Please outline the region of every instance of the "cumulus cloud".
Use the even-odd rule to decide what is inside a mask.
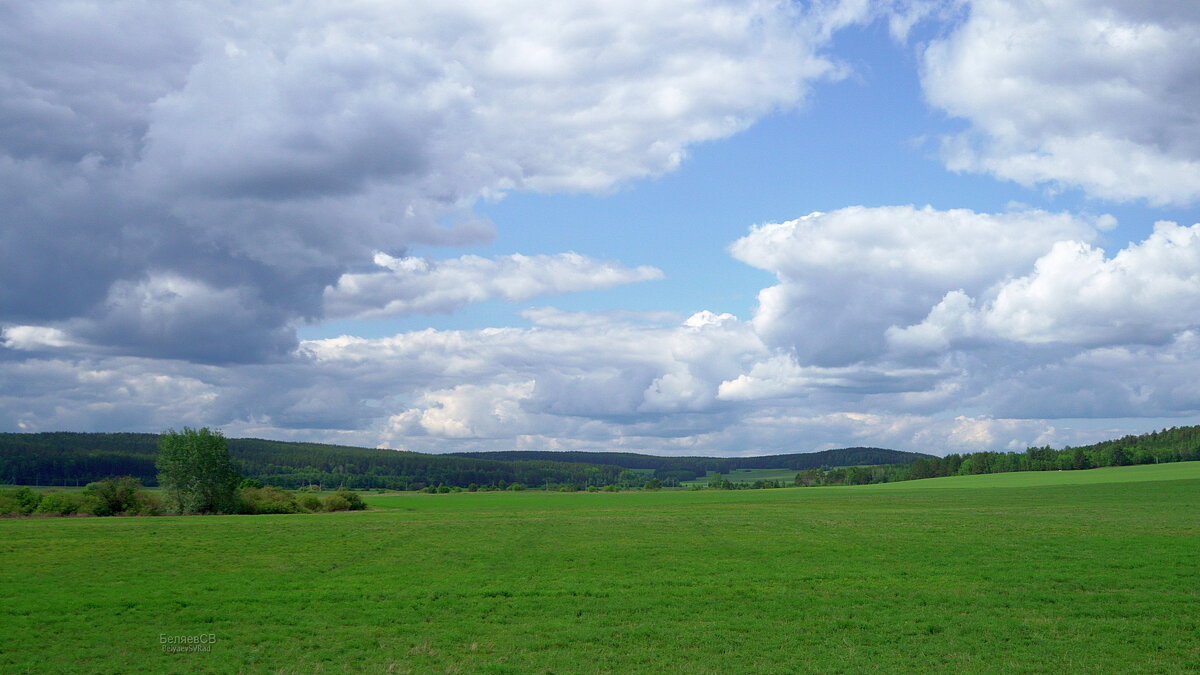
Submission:
[[[794,304],[764,302],[751,321],[704,310],[685,318],[656,312],[567,312],[544,306],[522,312],[533,326],[456,331],[423,330],[372,339],[349,336],[302,342],[296,357],[220,367],[126,354],[91,336],[106,329],[169,332],[175,302],[213,309],[182,330],[203,332],[221,307],[253,306],[256,296],[165,273],[114,285],[107,314],[69,321],[61,328],[25,324],[5,326],[0,344],[0,416],[11,430],[147,428],[202,421],[238,433],[415,449],[608,448],[676,454],[779,452],[859,444],[941,452],[1095,440],[1112,434],[1069,419],[1108,418],[1183,419],[1200,414],[1200,391],[1191,375],[1199,367],[1200,227],[1160,223],[1151,236],[1109,256],[1092,241],[1107,222],[1039,212],[996,214],[888,207],[847,209],[754,228],[731,248],[737,257],[775,273],[780,282],[762,295]],[[459,259],[439,263],[386,258],[388,265],[417,267],[422,282],[411,286],[407,302],[460,302],[452,291],[463,280],[516,275],[520,283],[493,287],[494,294],[538,288],[519,259]],[[579,258],[566,264],[586,280],[599,262]],[[533,269],[567,260],[550,257],[532,262]],[[106,316],[126,317],[108,326]],[[367,276],[398,273],[386,268]]]
[[[0,420],[5,430],[149,429],[208,423],[239,433],[432,450],[603,447],[680,454],[808,450],[853,442],[934,451],[1087,440],[1056,417],[1191,417],[1200,413],[1200,392],[1190,376],[1200,365],[1198,226],[1159,225],[1150,237],[1111,254],[1099,245],[1114,220],[1031,211],[994,214],[903,206],[843,209],[756,227],[729,248],[737,259],[776,276],[749,321],[699,308],[690,317],[656,312],[566,312],[544,306],[522,312],[532,327],[412,332],[378,339],[297,340],[294,326],[330,318],[444,312],[484,299],[513,301],[655,279],[662,273],[576,255],[413,258],[414,247],[479,244],[494,233],[472,207],[514,191],[604,191],[676,168],[695,143],[730,136],[771,112],[804,102],[810,84],[847,74],[823,51],[840,27],[883,15],[899,40],[922,18],[970,11],[924,50],[922,80],[929,102],[970,125],[943,146],[949,166],[1052,187],[1078,185],[1097,198],[1187,205],[1198,198],[1196,10],[1191,4],[1108,0],[931,2],[615,2],[597,6],[455,1],[398,10],[385,3],[147,3],[118,1],[9,3],[0,26]]]
[[[1135,0],[971,0],[968,18],[946,38],[933,41],[925,51],[922,80],[927,98],[934,105],[971,123],[968,132],[948,139],[943,152],[949,169],[981,171],[1029,185],[1078,186],[1096,198],[1118,201],[1142,199],[1156,205],[1196,203],[1200,193],[1200,89],[1200,5],[1188,2],[1142,2]]]
[[[775,274],[780,283],[762,291],[753,321],[756,331],[772,346],[792,350],[801,364],[834,367],[878,357],[887,349],[885,333],[890,326],[915,324],[947,293],[957,289],[973,294],[1007,276],[1021,273],[1058,240],[1090,241],[1096,234],[1091,223],[1068,215],[1036,211],[986,215],[962,209],[946,211],[906,206],[873,208],[851,207],[828,213],[814,213],[796,220],[757,226],[729,247],[734,258]]]
[[[123,352],[218,361],[260,360],[297,346],[292,325],[324,316],[325,291],[380,253],[399,259],[414,246],[475,244],[492,237],[492,225],[472,213],[473,204],[515,190],[596,191],[677,168],[691,144],[732,135],[769,112],[801,103],[811,82],[844,74],[822,51],[836,28],[870,14],[862,3],[821,2],[807,9],[781,2],[617,2],[598,6],[460,1],[398,7],[383,3],[147,3],[49,2],[7,4],[0,32],[0,322],[53,327],[83,317],[94,325],[89,338]],[[202,304],[221,295],[235,301],[234,314],[253,313],[257,319],[238,324],[239,343],[220,354],[203,345],[211,336],[195,332],[192,296]],[[140,327],[127,333],[103,328],[119,321],[109,310]],[[179,302],[161,302],[162,279],[170,279]],[[151,294],[146,316],[132,316],[141,305],[123,299]],[[350,302],[355,316],[372,310]]]
[[[537,296],[595,289],[663,278],[661,270],[646,266],[630,269],[613,262],[598,261],[575,253],[527,256],[518,254],[494,258],[470,255],[451,260],[435,261],[416,257],[399,258],[377,252],[374,261],[381,271],[345,274],[325,292],[326,316],[364,318],[417,313],[448,313],[467,304],[498,298],[509,301],[523,301]]]
[[[990,289],[978,300],[957,289],[947,294],[920,324],[889,331],[889,339],[902,346],[923,345],[942,350],[956,340],[988,338],[1035,344],[1056,343],[1089,346],[1165,344],[1181,332],[1198,326],[1200,313],[1200,225],[1185,227],[1161,221],[1147,240],[1127,246],[1109,259],[1102,250],[1078,241],[1060,241],[1036,261],[1028,274],[1005,280]]]
[[[736,454],[810,450],[856,444],[940,452],[1023,447],[1029,444],[1083,442],[1111,435],[1112,429],[1090,432],[1082,424],[1055,418],[1195,416],[1200,408],[1200,391],[1191,375],[1200,365],[1200,330],[1184,330],[1169,343],[1052,349],[1005,340],[969,348],[950,345],[934,355],[935,365],[915,366],[887,356],[844,367],[804,366],[759,339],[751,323],[708,311],[673,323],[603,317],[553,326],[452,331],[425,330],[372,339],[346,336],[302,342],[303,359],[224,367],[124,356],[63,357],[51,349],[63,336],[6,330],[7,346],[39,349],[33,358],[0,361],[0,412],[10,431],[73,428],[154,430],[183,423],[220,425],[229,433],[436,451],[471,449],[617,449],[675,454]]]

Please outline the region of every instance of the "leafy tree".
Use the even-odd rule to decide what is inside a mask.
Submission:
[[[848,485],[858,485],[867,484],[871,482],[872,475],[870,470],[864,467],[859,467],[849,467],[846,472],[846,476],[845,480]]]
[[[171,505],[180,513],[235,513],[238,509],[236,491],[240,478],[232,463],[224,436],[207,428],[197,430],[184,427],[181,433],[170,429],[159,437],[159,455],[156,463],[159,483],[163,488]]]

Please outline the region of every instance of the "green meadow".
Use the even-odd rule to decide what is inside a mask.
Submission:
[[[1082,471],[981,475],[854,487],[596,493],[505,492],[366,496],[372,511],[306,515],[5,519],[0,523],[0,672],[111,673],[137,672],[690,673],[1192,673],[1200,671],[1200,461]],[[165,654],[164,636],[202,636],[208,650]]]

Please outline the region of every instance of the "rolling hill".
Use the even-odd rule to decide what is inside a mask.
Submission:
[[[427,485],[469,486],[519,483],[535,486],[547,484],[639,486],[653,475],[663,480],[689,480],[710,471],[727,472],[736,469],[773,469],[788,470],[868,464],[898,464],[933,456],[874,448],[851,448],[810,453],[733,458],[693,457],[662,457],[633,453],[524,451],[441,455],[358,447],[245,438],[228,439],[230,453],[244,476],[282,487],[292,488],[313,483],[366,488],[419,489]],[[50,485],[81,485],[113,475],[133,475],[148,485],[156,485],[157,434],[52,432],[31,434],[0,433],[0,481],[15,484]]]

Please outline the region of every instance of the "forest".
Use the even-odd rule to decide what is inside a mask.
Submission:
[[[851,485],[890,482],[962,475],[1035,471],[1078,470],[1104,467],[1189,461],[1200,461],[1200,425],[1170,428],[1139,435],[1132,435],[1087,446],[1054,449],[1048,446],[1031,447],[1022,452],[982,452],[962,454],[954,453],[941,457],[925,457],[904,465],[806,469],[797,474],[795,484],[800,486]]]
[[[558,489],[586,489],[590,487],[674,486],[689,480],[709,477],[708,486],[722,488],[779,487],[783,482],[739,482],[720,476],[739,469],[784,469],[797,471],[793,484],[804,486],[869,484],[957,475],[1027,471],[1065,470],[1195,460],[1200,460],[1200,426],[1171,428],[1080,447],[1032,447],[1020,452],[951,453],[941,457],[929,454],[860,447],[817,452],[727,458],[705,457],[663,457],[633,453],[521,451],[440,455],[381,449],[257,439],[228,439],[229,452],[241,475],[268,485],[291,489],[307,486],[419,490],[443,486],[505,489],[514,485]],[[0,482],[19,485],[80,486],[114,476],[132,476],[148,486],[157,485],[158,434],[53,432],[32,434],[0,433]]]
[[[906,464],[922,458],[933,459],[934,455],[869,447],[852,447],[825,451],[736,457],[705,457],[699,456],[669,457],[632,453],[565,451],[512,451],[451,453],[456,456],[484,459],[557,461],[614,465],[630,469],[653,470],[654,476],[665,484],[693,480],[709,473],[726,473],[739,469],[784,469],[795,470],[863,465],[893,465]]]
[[[229,451],[242,476],[287,489],[310,485],[417,490],[435,486],[467,487],[550,486],[583,489],[602,486],[639,487],[651,480],[669,486],[714,472],[725,472],[739,468],[779,468],[792,469],[909,462],[934,456],[875,448],[850,448],[810,453],[731,458],[695,457],[662,457],[632,453],[586,452],[506,452],[439,455],[381,449],[257,439],[228,439]],[[53,432],[32,434],[0,433],[0,482],[28,485],[81,486],[110,476],[133,476],[149,486],[158,484],[155,468],[158,434]]]
[[[633,486],[642,484],[646,478],[623,467],[546,461],[502,461],[333,445],[249,439],[228,439],[229,451],[241,475],[275,487],[294,488],[310,485],[334,487],[418,490],[431,485],[466,486],[472,484],[505,487],[514,483],[539,487],[548,483],[588,486],[618,485]],[[32,434],[0,433],[0,481],[12,484],[58,486],[81,486],[110,476],[133,476],[148,486],[158,485],[155,461],[158,451],[158,434],[53,432]]]

